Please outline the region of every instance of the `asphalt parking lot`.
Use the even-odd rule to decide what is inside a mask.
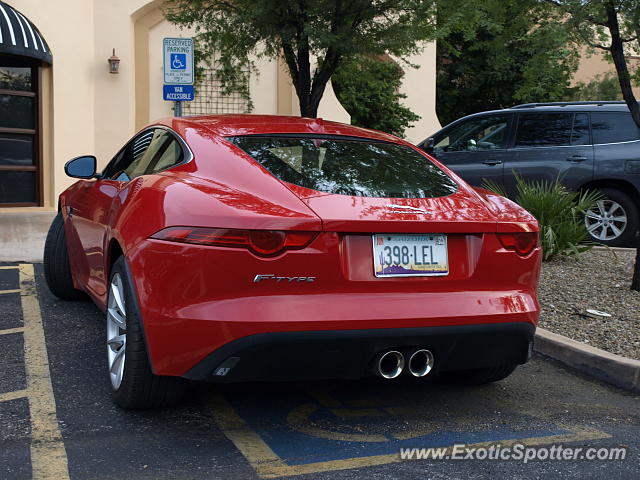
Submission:
[[[112,405],[106,363],[102,313],[90,302],[62,302],[53,297],[44,285],[41,264],[5,264],[0,267],[0,479],[188,479],[297,477],[312,478],[593,478],[639,478],[640,397],[565,370],[553,361],[537,357],[502,383],[478,387],[445,385],[430,381],[368,379],[356,382],[258,383],[220,386],[194,383],[185,403],[178,408],[141,412],[124,411]],[[400,448],[452,447],[458,443],[477,449],[499,444],[503,448],[546,446],[590,448],[613,447],[626,449],[625,460],[500,460],[484,459],[400,460]]]

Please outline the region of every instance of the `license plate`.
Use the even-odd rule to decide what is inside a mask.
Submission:
[[[376,234],[372,236],[373,244],[374,272],[376,277],[428,276],[441,276],[449,274],[448,261],[447,236],[440,234]]]

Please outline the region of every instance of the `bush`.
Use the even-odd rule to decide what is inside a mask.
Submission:
[[[574,87],[570,88],[568,93],[563,100],[568,101],[590,101],[594,100],[609,101],[614,101],[623,99],[619,82],[616,74],[611,72],[599,75],[596,75],[590,82],[578,82]]]
[[[346,59],[331,78],[333,88],[337,98],[345,109],[351,116],[351,124],[358,126],[379,130],[403,137],[405,129],[421,118],[400,102],[407,97],[399,91],[404,73],[401,67],[389,58],[373,58],[359,55]]]
[[[514,201],[531,213],[539,221],[544,260],[550,260],[558,256],[574,256],[591,249],[595,243],[588,241],[590,237],[586,229],[583,216],[585,211],[594,206],[601,196],[598,192],[571,192],[557,180],[553,182],[541,181],[526,181],[516,174],[517,192]],[[506,197],[504,190],[496,184],[491,182],[486,182],[484,187]]]

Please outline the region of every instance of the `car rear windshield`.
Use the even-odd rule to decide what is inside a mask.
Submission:
[[[367,197],[422,198],[442,197],[456,192],[458,186],[451,178],[421,154],[406,146],[366,139],[306,137],[240,136],[227,138],[247,153],[280,180],[307,188],[327,193]]]

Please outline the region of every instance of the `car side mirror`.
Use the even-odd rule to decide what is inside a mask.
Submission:
[[[428,138],[423,144],[423,149],[428,153],[432,153],[434,152],[435,142],[434,138]]]
[[[64,167],[65,173],[69,176],[74,178],[87,179],[95,178],[96,174],[97,160],[95,156],[82,156],[69,160]]]

